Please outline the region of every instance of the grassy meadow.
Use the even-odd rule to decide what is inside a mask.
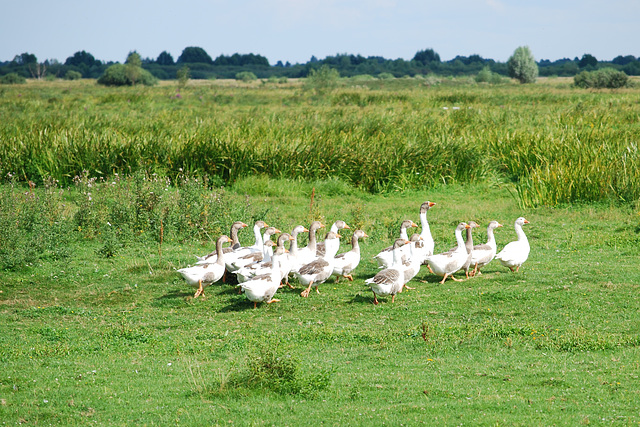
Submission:
[[[483,86],[454,80],[438,82],[401,79],[342,87],[323,96],[305,91],[298,83],[243,86],[210,82],[178,87],[104,89],[87,82],[40,83],[0,88],[0,403],[2,424],[217,425],[524,425],[638,424],[640,420],[640,341],[638,176],[639,88],[604,93],[576,90],[558,79],[527,86]],[[231,284],[212,284],[198,300],[175,270],[194,263],[236,219],[251,224],[260,218],[284,231],[317,219],[328,226],[339,218],[371,236],[361,243],[362,261],[351,282],[329,280],[307,298],[300,298],[301,285],[277,291],[278,302],[256,308]],[[458,222],[474,220],[481,225],[473,241],[485,242],[487,222],[498,219],[505,226],[495,232],[499,249],[515,237],[513,222],[520,215],[531,221],[524,228],[532,248],[529,259],[516,275],[494,261],[484,268],[482,276],[441,285],[424,267],[407,291],[373,306],[373,295],[363,281],[377,272],[372,256],[392,242],[405,218],[419,223],[419,205],[427,199],[438,204],[427,213],[438,253],[455,245],[453,230]],[[239,235],[242,244],[252,244],[252,232],[246,228]],[[343,230],[342,251],[348,250],[351,232]]]

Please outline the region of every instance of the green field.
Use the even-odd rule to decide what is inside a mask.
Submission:
[[[346,86],[324,96],[306,92],[298,84],[238,87],[212,82],[189,86],[176,97],[176,87],[104,89],[85,82],[48,83],[0,88],[0,380],[0,421],[6,424],[211,425],[525,425],[638,424],[640,420],[640,316],[638,257],[640,249],[636,147],[639,139],[640,89],[589,93],[554,80],[527,86],[480,86],[453,80],[434,85],[400,79],[381,86]],[[339,218],[371,236],[362,243],[363,259],[351,282],[325,283],[307,298],[300,298],[301,285],[278,291],[279,302],[255,308],[232,284],[212,284],[198,300],[175,270],[194,263],[236,219],[251,224],[260,218],[286,232],[317,219],[328,226]],[[419,222],[419,205],[427,199],[437,203],[428,216],[438,253],[455,245],[453,231],[458,222],[474,220],[482,226],[473,238],[483,243],[488,222],[496,219],[506,226],[495,233],[499,249],[515,237],[513,221],[525,215],[532,254],[517,275],[493,261],[478,278],[442,284],[424,268],[411,285],[417,287],[372,305],[373,295],[363,281],[377,272],[372,256],[392,242],[403,218]],[[241,243],[252,244],[251,230],[240,232]],[[342,250],[347,250],[351,232],[345,229]]]

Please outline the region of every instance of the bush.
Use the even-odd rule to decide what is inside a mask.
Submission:
[[[0,84],[22,84],[26,83],[26,78],[16,73],[8,73],[0,78]]]
[[[243,72],[238,72],[235,76],[235,80],[240,80],[244,82],[249,82],[257,80],[257,76],[252,72],[246,71],[241,71]]]
[[[321,95],[336,88],[340,77],[339,71],[325,64],[318,69],[312,69],[304,82],[304,89],[309,90],[314,90],[317,94]]]
[[[608,67],[593,71],[584,71],[574,77],[574,85],[583,88],[620,88],[628,85],[628,76],[623,71],[619,71]]]
[[[119,64],[114,64],[106,69],[103,75],[98,79],[97,83],[107,86],[129,86],[133,85],[127,65]],[[146,86],[151,86],[157,84],[157,79],[148,71],[141,68],[138,71],[136,83],[140,83]]]
[[[378,75],[378,78],[382,80],[394,79],[395,78],[393,74],[387,72],[383,72]]]
[[[78,80],[82,78],[82,74],[80,72],[72,70],[70,70],[65,73],[64,78],[66,80]]]
[[[503,82],[503,77],[498,74],[491,71],[489,67],[490,66],[486,66],[476,75],[475,80],[478,83],[483,83],[498,84]]]

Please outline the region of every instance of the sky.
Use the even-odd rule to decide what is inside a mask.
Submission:
[[[529,46],[536,60],[547,59],[578,58],[587,53],[607,62],[619,55],[640,56],[640,38],[637,29],[640,18],[640,0],[342,0],[56,0],[0,0],[0,61],[9,61],[21,53],[35,54],[39,62],[52,58],[62,62],[76,52],[84,50],[99,60],[124,62],[129,52],[136,50],[143,58],[156,59],[162,51],[168,51],[176,61],[185,47],[201,47],[214,59],[220,55],[259,53],[273,63],[307,63],[313,55],[319,59],[338,54],[348,54],[410,60],[419,50],[432,49],[445,61],[456,57],[476,54],[505,63],[518,46]]]

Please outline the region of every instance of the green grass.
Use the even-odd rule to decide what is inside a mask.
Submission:
[[[172,179],[182,174],[206,176],[219,186],[257,175],[265,175],[275,179],[340,180],[365,191],[375,193],[432,188],[442,183],[513,182],[522,207],[581,202],[632,202],[640,198],[640,160],[637,149],[639,104],[637,87],[610,91],[589,91],[553,81],[531,85],[477,85],[448,79],[433,86],[421,79],[397,79],[385,81],[352,83],[319,97],[303,90],[298,83],[234,87],[211,81],[185,87],[176,98],[177,87],[164,85],[156,88],[102,88],[85,82],[43,83],[2,87],[0,98],[0,177],[12,173],[21,179],[42,183],[51,176],[66,185],[86,173],[99,177],[154,172]]]
[[[91,424],[300,425],[327,423],[331,425],[434,424],[523,425],[638,424],[639,414],[640,325],[638,291],[639,215],[630,205],[583,205],[521,209],[510,184],[441,185],[428,190],[369,194],[336,180],[309,182],[248,178],[221,192],[186,179],[169,188],[143,174],[110,183],[81,181],[71,188],[33,189],[37,203],[29,205],[28,188],[6,184],[0,187],[4,207],[9,199],[27,211],[3,212],[2,236],[25,239],[38,232],[51,241],[61,231],[44,227],[29,229],[13,223],[27,212],[41,224],[48,218],[67,230],[66,252],[57,257],[35,252],[0,274],[0,420],[7,423]],[[175,270],[196,261],[193,255],[209,252],[219,228],[224,233],[233,219],[251,220],[261,218],[285,231],[318,217],[328,225],[338,218],[363,227],[371,237],[362,242],[363,260],[351,283],[325,283],[307,299],[300,297],[301,288],[277,292],[281,302],[254,308],[232,285],[213,285],[197,300]],[[400,219],[418,220],[419,204],[426,200],[438,203],[428,215],[438,251],[454,245],[453,229],[460,220],[474,220],[482,225],[474,239],[483,242],[487,223],[494,218],[506,226],[495,233],[499,248],[514,238],[513,221],[522,214],[532,222],[524,227],[532,247],[531,257],[517,275],[492,262],[479,277],[460,283],[449,281],[442,285],[424,269],[413,284],[417,289],[397,295],[395,304],[385,297],[377,307],[364,281],[377,272],[372,256],[392,241]],[[107,237],[103,223],[120,214],[122,234]],[[111,238],[120,245],[110,257],[102,250]],[[183,209],[201,221],[172,220]],[[164,196],[158,201],[147,196],[160,187]],[[251,231],[240,232],[241,242],[252,241]],[[154,221],[163,218],[163,240]],[[55,252],[56,243],[34,247]],[[135,210],[122,200],[134,200]]]

